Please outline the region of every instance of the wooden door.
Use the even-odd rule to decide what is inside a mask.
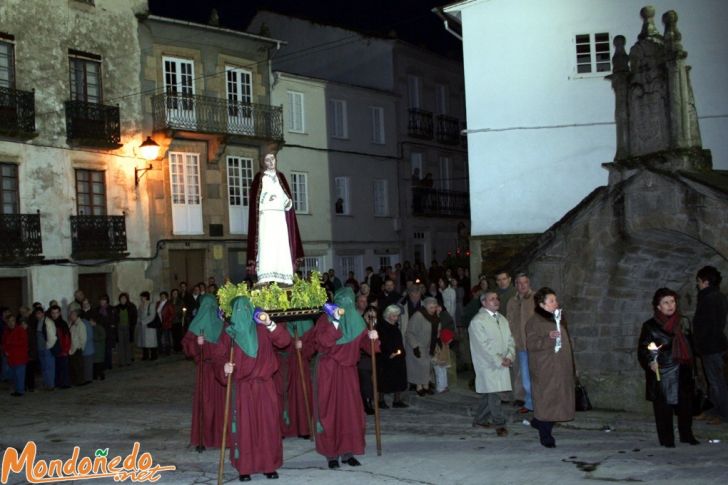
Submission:
[[[9,278],[0,278],[0,308],[5,307],[11,310],[15,315],[20,306],[25,305],[30,306],[31,302],[23,302],[23,278],[15,277]],[[44,305],[48,303],[45,301]]]
[[[82,291],[93,307],[97,307],[101,296],[108,293],[108,280],[109,274],[105,273],[91,273],[89,274],[79,274],[78,281],[78,288]],[[115,302],[110,301],[110,305]]]
[[[204,267],[205,250],[169,250],[170,280],[170,284],[169,291],[173,288],[179,288],[180,282],[185,281],[190,287],[200,282],[206,282]]]

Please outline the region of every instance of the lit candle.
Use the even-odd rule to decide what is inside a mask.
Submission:
[[[561,316],[562,310],[557,308],[554,312],[554,317],[556,324],[556,328],[557,332],[561,333],[560,326]],[[556,339],[555,344],[555,352],[559,352],[562,346],[562,342],[560,334]]]
[[[650,342],[647,347],[647,348],[651,353],[653,357],[653,361],[656,366],[655,372],[657,381],[659,382],[660,378],[659,365],[657,361],[659,353],[659,350],[661,346],[657,346],[654,342]]]

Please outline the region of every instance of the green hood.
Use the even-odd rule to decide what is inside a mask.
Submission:
[[[297,329],[297,334],[300,339],[306,332],[307,332],[313,328],[314,322],[311,320],[302,320],[298,321],[293,321],[288,323],[287,327],[291,337],[296,337],[296,333],[293,329]]]
[[[343,333],[342,337],[337,340],[337,345],[347,344],[357,338],[365,329],[366,325],[362,317],[358,312],[355,306],[355,297],[351,288],[345,287],[336,291],[334,298],[334,304],[345,310],[345,313],[340,320],[339,328]]]
[[[256,327],[253,317],[254,307],[249,298],[244,296],[240,296],[233,299],[232,304],[233,312],[232,310],[231,325],[226,328],[226,332],[243,351],[248,357],[257,357],[258,347],[258,339]]]
[[[198,336],[203,335],[208,342],[217,343],[223,327],[223,322],[218,316],[218,307],[216,298],[210,294],[205,294],[199,297],[199,307],[196,314],[189,327],[189,331]]]

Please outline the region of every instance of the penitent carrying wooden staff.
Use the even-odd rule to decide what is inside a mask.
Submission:
[[[277,469],[281,467],[283,453],[279,409],[277,402],[277,389],[273,377],[279,366],[275,349],[287,349],[291,343],[291,336],[284,325],[277,325],[265,311],[254,308],[248,297],[239,295],[232,302],[231,325],[227,327],[223,337],[230,346],[230,354],[223,368],[227,383],[223,421],[223,446],[227,441],[227,432],[231,431],[231,463],[238,471],[240,481],[250,481],[252,474],[262,473],[268,478],[278,478]],[[218,471],[218,483],[223,483],[224,459],[224,450],[222,445]]]
[[[379,401],[378,382],[377,378],[376,347],[375,340],[370,339],[371,351],[372,382],[373,390],[373,396],[375,415],[375,431],[377,454],[380,457],[382,453],[381,436],[381,427]],[[371,315],[367,315],[365,319],[368,325],[369,331],[374,331],[376,322],[376,311]]]

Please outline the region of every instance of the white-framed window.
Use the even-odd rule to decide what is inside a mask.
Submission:
[[[576,60],[575,69],[576,76],[587,76],[591,74],[605,75],[611,73],[611,35],[607,32],[595,33],[575,34],[574,39]]]
[[[202,220],[199,153],[171,152],[169,156],[173,230],[173,234],[182,234],[186,235],[199,234],[204,234]]]
[[[307,173],[303,172],[291,172],[292,192],[294,209],[298,213],[309,213],[308,198]]]
[[[374,216],[383,217],[389,216],[388,186],[388,181],[385,179],[375,179],[373,183],[373,194],[374,212]]]
[[[448,112],[448,86],[441,84],[437,84],[435,90],[436,100],[436,109],[438,115],[446,115]]]
[[[409,108],[421,108],[422,91],[422,82],[420,77],[415,75],[408,75],[408,92]]]
[[[255,128],[252,113],[251,104],[253,100],[252,72],[247,70],[231,66],[225,66],[226,78],[226,92],[228,104],[228,129],[230,133],[253,135],[255,134]]]
[[[413,152],[410,154],[411,174],[413,181],[415,181],[415,176],[419,182],[424,176],[423,171],[423,153]]]
[[[322,268],[324,267],[323,256],[306,256],[301,263],[297,269],[301,272],[304,278],[307,278],[309,272],[314,271],[322,272]]]
[[[15,72],[14,49],[14,44],[7,39],[0,38],[0,87],[9,88],[15,88]]]
[[[352,255],[348,256],[339,256],[339,264],[341,273],[341,279],[343,280],[348,279],[349,272],[353,272],[355,277],[358,281],[363,275],[363,259],[361,255]]]
[[[196,116],[194,102],[195,87],[194,82],[194,64],[192,60],[170,57],[163,57],[164,73],[164,86],[166,98],[166,105],[168,120],[178,122],[192,127],[196,126]]]
[[[227,163],[228,198],[229,214],[229,230],[231,234],[248,234],[248,223],[250,200],[250,189],[253,177],[253,159],[234,156],[227,156]]]
[[[335,212],[338,215],[350,215],[350,181],[349,177],[335,177],[335,191],[336,195]]]
[[[381,268],[385,268],[389,266],[393,266],[392,261],[392,257],[388,255],[384,255],[386,256],[379,256],[379,267]]]
[[[384,108],[377,106],[370,106],[370,111],[372,131],[372,135],[371,142],[375,144],[385,144],[384,113]]]
[[[331,99],[330,102],[331,103],[332,137],[346,139],[348,136],[347,101],[339,99]]]
[[[288,104],[287,117],[286,124],[287,122],[287,128],[289,132],[301,133],[305,132],[304,101],[304,93],[293,91],[287,91]]]
[[[439,160],[440,179],[437,187],[441,190],[451,190],[451,161],[449,157],[441,156]]]

